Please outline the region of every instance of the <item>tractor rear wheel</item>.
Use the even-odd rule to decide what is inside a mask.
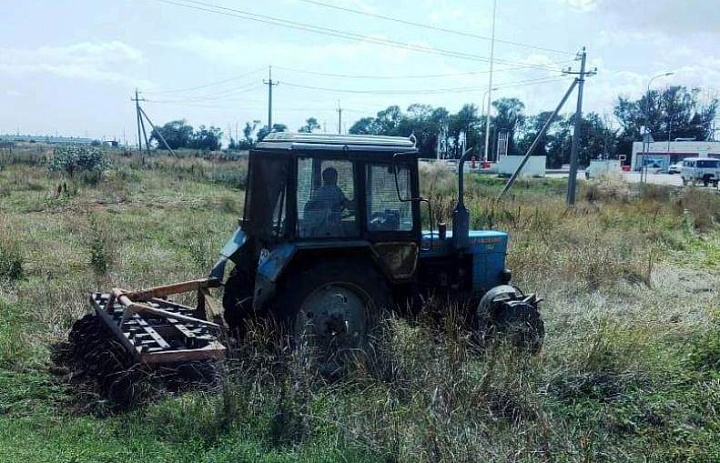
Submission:
[[[336,374],[356,361],[366,357],[378,328],[382,310],[391,308],[392,303],[391,294],[384,279],[370,264],[363,261],[342,261],[338,259],[323,262],[307,267],[302,271],[288,276],[280,288],[272,311],[282,330],[289,335],[295,348],[307,348],[313,362],[320,371],[326,374]]]

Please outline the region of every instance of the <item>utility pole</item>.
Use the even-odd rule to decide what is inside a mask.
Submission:
[[[136,87],[135,93],[135,97],[130,99],[136,103],[137,122],[138,128],[138,151],[142,151],[142,140],[144,138],[145,144],[145,148],[148,155],[150,154],[150,147],[145,127],[142,116],[143,113],[139,103],[141,101],[145,101],[145,99],[139,97],[139,92]],[[143,138],[141,138],[141,132]]]
[[[587,53],[584,46],[578,57],[581,62],[580,73],[567,71],[566,74],[577,75],[576,81],[578,89],[577,106],[575,114],[574,128],[571,151],[570,167],[567,197],[567,203],[570,207],[575,204],[578,163],[578,156],[579,144],[581,136],[582,112],[583,94],[585,78],[596,74],[596,70],[588,72],[586,70]]]
[[[272,77],[272,66],[269,66],[268,80],[263,80],[263,84],[268,86],[268,132],[272,131],[272,92],[273,86],[279,85],[279,82],[273,82]]]
[[[575,78],[555,110],[545,123],[535,138],[516,170],[512,175],[497,198],[498,202],[507,193],[520,175],[526,163],[537,147],[540,141],[547,131],[549,127],[555,119],[562,109],[577,85],[579,80]]]
[[[485,147],[483,155],[483,161],[488,161],[489,155],[489,148],[491,116],[491,106],[493,86],[494,55],[495,43],[496,22],[497,0],[494,0],[493,9],[492,35],[491,42],[490,59],[489,80],[487,94],[488,92],[485,134]]]
[[[138,89],[136,87],[135,92],[135,97],[130,99],[136,103],[136,113],[137,133],[138,147],[138,151],[142,151],[141,127],[142,122],[141,118],[139,102],[140,101]]]
[[[338,113],[338,134],[342,134],[342,111],[343,111],[340,104],[340,100],[338,100],[338,106],[336,110]]]

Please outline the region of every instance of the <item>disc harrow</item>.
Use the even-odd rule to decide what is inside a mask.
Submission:
[[[219,339],[223,332],[222,315],[218,304],[209,296],[208,289],[214,281],[209,279],[188,282],[133,292],[115,288],[109,293],[96,292],[90,295],[90,302],[94,312],[76,321],[71,330],[65,360],[72,364],[73,376],[96,380],[105,395],[117,404],[131,404],[151,382],[143,379],[159,379],[172,385],[211,381],[215,378],[213,362],[225,357],[226,349]],[[197,290],[198,302],[195,308],[168,300],[166,296]],[[211,322],[206,319],[211,318],[220,323]]]

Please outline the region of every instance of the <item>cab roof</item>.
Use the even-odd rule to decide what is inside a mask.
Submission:
[[[403,137],[364,135],[315,134],[284,132],[274,132],[269,134],[255,146],[255,150],[273,150],[306,151],[327,150],[331,151],[346,150],[351,151],[395,153],[418,153],[414,137]]]

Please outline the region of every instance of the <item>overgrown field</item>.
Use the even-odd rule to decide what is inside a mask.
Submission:
[[[542,295],[547,337],[541,355],[531,358],[499,346],[484,350],[474,347],[469,334],[455,327],[449,315],[438,327],[422,316],[416,320],[388,320],[387,338],[380,340],[373,367],[332,382],[315,374],[300,355],[268,353],[261,338],[238,348],[235,358],[223,365],[224,379],[218,389],[172,394],[125,412],[114,412],[91,390],[75,391],[51,360],[53,347],[65,338],[73,321],[85,312],[87,292],[112,286],[133,288],[204,276],[242,212],[245,167],[241,161],[112,154],[112,165],[98,178],[47,171],[52,152],[34,147],[0,155],[0,462],[252,462],[337,461],[377,462],[572,461],[720,461],[720,196],[694,189],[679,190],[649,186],[639,189],[610,178],[583,187],[577,208],[564,207],[565,182],[546,180],[522,181],[503,203],[493,201],[503,182],[469,175],[467,200],[474,228],[491,227],[511,232],[509,264],[519,285]],[[422,171],[423,192],[434,200],[436,217],[447,219],[453,205],[454,177],[445,171],[430,169]]]

